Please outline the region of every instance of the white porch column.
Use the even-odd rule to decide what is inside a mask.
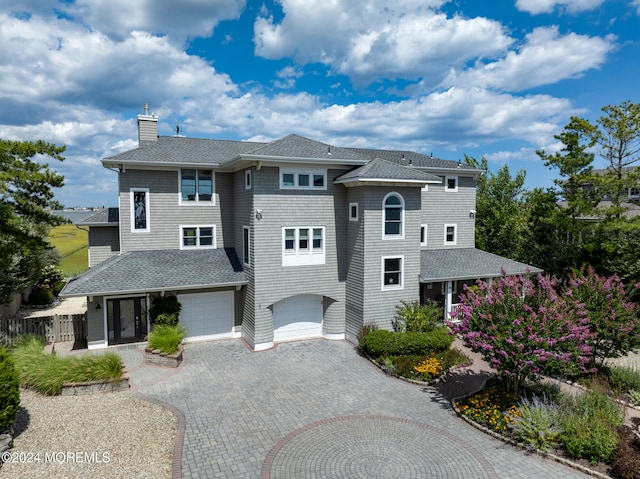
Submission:
[[[447,281],[446,284],[445,308],[445,319],[448,320],[450,319],[451,308],[453,303],[453,281]]]

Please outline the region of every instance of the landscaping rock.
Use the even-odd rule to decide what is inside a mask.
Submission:
[[[159,366],[175,368],[181,364],[183,356],[183,349],[180,344],[178,351],[174,354],[169,355],[165,353],[158,350],[154,350],[150,348],[145,348],[145,358],[148,363]]]

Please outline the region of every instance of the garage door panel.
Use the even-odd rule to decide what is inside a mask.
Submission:
[[[180,316],[180,322],[187,328],[187,339],[210,339],[220,337],[230,337],[233,331],[234,305],[233,291],[223,291],[225,292],[199,293],[178,295],[178,299],[182,305]]]
[[[322,297],[317,295],[297,295],[274,304],[273,310],[274,322],[274,342],[322,336]]]

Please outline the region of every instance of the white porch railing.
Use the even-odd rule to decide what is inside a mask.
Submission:
[[[455,315],[451,313],[457,313],[458,310],[461,305],[461,303],[455,303],[449,305],[447,310],[445,319],[447,320],[455,323],[460,322],[460,318],[454,317]]]

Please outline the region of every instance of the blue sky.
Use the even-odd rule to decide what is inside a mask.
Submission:
[[[604,105],[638,100],[640,65],[640,0],[498,0],[491,2],[467,0],[265,0],[0,0],[0,138],[19,140],[40,139],[67,146],[65,163],[52,165],[66,177],[66,185],[55,194],[65,206],[117,206],[117,175],[101,166],[100,159],[137,146],[136,118],[147,101],[159,119],[160,134],[173,135],[177,124],[185,136],[267,141],[295,133],[339,146],[410,149],[447,159],[487,156],[492,171],[507,163],[512,171],[527,170],[527,187],[550,186],[556,173],[546,169],[535,153],[538,148],[553,152],[560,148],[554,137],[574,114],[595,121]]]

